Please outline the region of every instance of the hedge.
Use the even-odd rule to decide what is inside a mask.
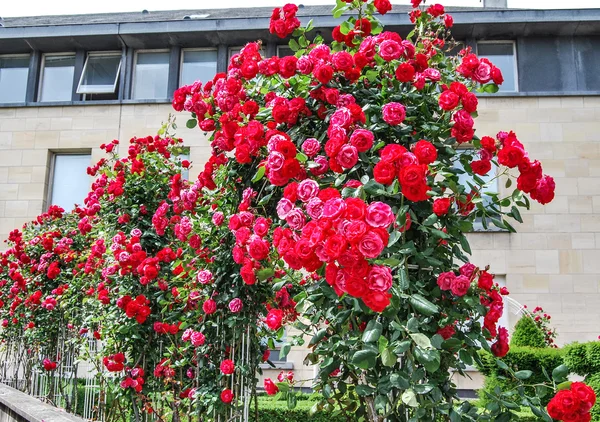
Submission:
[[[563,354],[561,349],[547,348],[519,347],[511,347],[510,351],[502,360],[511,368],[515,371],[530,370],[534,373],[527,381],[531,384],[547,382],[547,379],[541,369],[544,368],[548,374],[551,374],[553,369],[559,366],[563,363]],[[482,365],[478,365],[478,369],[486,377],[483,388],[477,392],[483,404],[489,403],[488,393],[492,393],[496,387],[500,387],[501,391],[506,391],[515,387],[516,383],[511,379],[511,375],[505,371],[501,370],[496,364],[496,360],[492,355],[487,352],[480,352]],[[546,396],[542,402],[546,402],[551,398]],[[532,390],[530,394],[535,394]]]

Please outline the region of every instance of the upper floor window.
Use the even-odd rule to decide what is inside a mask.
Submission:
[[[504,81],[499,87],[500,92],[511,92],[518,91],[516,52],[515,43],[512,41],[485,41],[477,43],[477,52],[478,56],[487,58],[496,66],[501,70]]]
[[[280,57],[292,56],[296,54],[295,53],[289,46],[285,45],[280,45],[278,46],[277,47],[277,56]]]
[[[50,180],[50,194],[49,196],[50,204],[59,206],[67,210],[72,210],[75,204],[82,204],[89,191],[90,185],[89,177],[87,175],[87,168],[90,164],[91,154],[54,154],[51,168],[52,172]]]
[[[182,61],[180,81],[180,85],[191,85],[196,81],[200,81],[204,84],[209,81],[212,81],[217,72],[217,50],[191,50],[183,50],[182,55]]]
[[[134,69],[133,84],[133,99],[164,99],[168,98],[169,55],[169,51],[150,51],[148,52],[137,52]]]
[[[75,56],[74,52],[65,54],[54,54],[43,55],[42,72],[40,80],[40,88],[39,101],[45,102],[50,101],[71,101],[72,97],[73,81],[74,76]]]
[[[13,56],[0,56],[0,103],[9,103],[26,102],[26,97],[27,83],[30,57],[29,59],[29,55],[18,55]]]
[[[100,53],[89,53],[86,60],[77,89],[77,93],[86,95],[85,100],[96,99],[117,99],[116,95],[121,65],[121,52],[104,52]]]

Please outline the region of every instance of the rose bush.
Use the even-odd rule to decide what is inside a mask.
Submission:
[[[176,157],[184,148],[168,122],[155,137],[133,138],[120,158],[118,141],[101,146],[109,155],[87,171],[96,178],[83,205],[68,214],[53,208],[36,224],[11,234],[11,247],[2,257],[3,338],[36,337],[40,366],[52,373],[62,357],[41,347],[66,327],[85,358],[95,359],[100,376],[117,404],[110,409],[116,419],[130,408],[138,421],[143,411],[179,421],[182,414],[197,414],[209,420],[222,416],[247,418],[259,367],[290,323],[302,332],[282,346],[280,357],[307,341],[310,351],[305,360],[319,367],[313,387],[325,397],[314,409],[337,410],[349,420],[510,420],[519,405],[530,406],[537,416],[550,420],[539,399],[520,391],[500,394],[482,411],[467,403],[457,404],[457,392],[451,378],[478,359],[481,347],[502,358],[509,349],[507,329],[498,326],[507,289],[495,283],[492,271],[469,263],[470,248],[466,236],[476,221],[514,232],[509,218],[521,222],[520,208],[529,208],[529,197],[543,204],[553,200],[555,185],[513,132],[500,132],[493,137],[474,134],[478,92],[494,93],[502,82],[500,69],[464,48],[456,57],[448,53],[456,46],[448,31],[454,21],[439,4],[420,9],[417,0],[410,15],[416,27],[406,38],[384,30],[376,15],[390,11],[388,0],[338,2],[333,15],[357,12],[333,30],[331,46],[319,35],[309,40],[313,24],[301,28],[293,4],[273,10],[270,31],[283,38],[293,34],[290,45],[296,56],[263,58],[259,43],[250,43],[232,57],[227,73],[176,90],[173,101],[174,110],[193,113],[186,126],[209,133],[212,153],[196,181],[184,181],[180,173],[191,164]],[[268,394],[282,393],[294,405],[293,387],[301,383],[289,374],[263,384]],[[565,374],[562,369],[535,391],[552,391]],[[503,181],[507,195],[492,191],[484,175]],[[103,342],[102,351],[96,355],[86,348],[89,336]],[[564,416],[574,413],[560,399],[562,404],[551,409]],[[519,383],[532,375],[506,369]],[[57,308],[62,317],[51,317]]]

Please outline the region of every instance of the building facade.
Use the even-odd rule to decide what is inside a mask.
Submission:
[[[67,208],[84,199],[91,181],[84,169],[100,157],[100,143],[156,133],[172,111],[169,98],[179,85],[212,78],[216,72],[225,72],[229,57],[249,41],[262,40],[265,56],[290,54],[290,50],[267,32],[271,9],[245,9],[155,12],[4,19],[0,27],[0,238],[5,239],[10,231],[44,211],[51,202]],[[556,179],[556,199],[544,208],[533,203],[515,234],[482,229],[469,235],[475,265],[490,265],[499,282],[507,286],[514,301],[506,304],[505,324],[512,326],[517,320],[521,305],[542,306],[550,315],[559,335],[559,344],[596,339],[600,333],[600,74],[600,9],[539,11],[483,8],[458,8],[450,11],[455,19],[454,36],[479,54],[488,57],[502,69],[506,81],[498,95],[479,97],[478,135],[494,135],[501,130],[514,130],[531,154],[541,160],[547,173]],[[177,131],[189,147],[189,158],[194,164],[188,177],[195,178],[211,151],[203,132],[182,128]],[[295,371],[297,379],[312,379],[315,369],[302,363],[307,349],[296,348],[277,363],[278,368],[264,371],[270,376],[282,369]],[[330,7],[300,7],[299,17],[305,24],[310,18],[326,39],[337,22],[330,16]],[[406,34],[411,29],[406,7],[399,6],[381,18],[387,29]],[[473,389],[481,382],[475,374],[473,380],[458,379],[460,388]],[[489,189],[504,191],[502,181]]]

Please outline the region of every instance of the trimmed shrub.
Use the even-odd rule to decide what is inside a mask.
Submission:
[[[570,371],[584,377],[593,374],[600,373],[600,342],[594,341],[595,342],[579,343],[575,343],[565,346],[564,351],[564,364],[569,367]]]
[[[520,347],[546,348],[547,346],[544,334],[530,316],[526,315],[519,320],[515,326],[515,330],[511,337],[510,345]]]
[[[549,375],[553,369],[557,367],[563,363],[562,349],[546,348],[520,347],[511,347],[510,352],[502,359],[513,371],[530,370],[534,373],[527,381],[528,384],[544,383],[548,381],[542,371],[543,367]],[[507,391],[516,387],[517,382],[512,379],[511,375],[497,366],[495,362],[495,358],[490,354],[486,352],[481,352],[480,355],[483,365],[478,365],[478,369],[485,375],[484,387],[478,391],[478,395],[485,406],[490,400],[487,393],[493,393],[495,388],[498,387],[503,391]],[[552,397],[548,396],[542,399],[542,402],[546,402]],[[532,390],[530,393],[534,394]]]

